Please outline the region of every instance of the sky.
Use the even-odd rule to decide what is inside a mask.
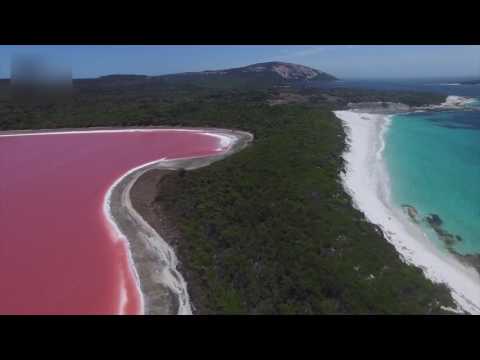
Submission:
[[[399,78],[471,76],[480,77],[480,45],[427,46],[352,45],[266,46],[261,45],[247,46],[222,45],[210,46],[193,45],[189,46],[143,45],[97,45],[13,46],[0,45],[0,78],[9,78],[12,58],[18,55],[39,55],[53,66],[71,66],[73,78],[88,78],[111,74],[134,74],[159,75],[180,72],[210,70],[242,66],[258,62],[281,61],[296,63],[312,67],[329,73],[343,79],[366,78]]]

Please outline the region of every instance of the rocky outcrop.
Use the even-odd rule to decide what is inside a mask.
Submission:
[[[226,75],[246,73],[270,73],[286,81],[318,80],[337,80],[334,76],[318,70],[302,65],[283,62],[267,62],[263,63],[258,63],[238,68],[210,71],[203,71],[204,74]]]

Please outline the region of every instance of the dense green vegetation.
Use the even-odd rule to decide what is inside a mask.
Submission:
[[[336,89],[324,90],[312,87],[302,87],[294,85],[281,85],[270,87],[258,86],[253,88],[233,86],[228,79],[216,86],[211,83],[204,87],[201,83],[170,83],[161,79],[152,80],[142,76],[120,76],[116,75],[95,79],[75,80],[73,95],[69,103],[51,104],[19,104],[12,101],[8,80],[0,80],[0,129],[23,129],[84,127],[101,126],[145,126],[152,125],[217,126],[218,124],[207,119],[197,120],[196,111],[207,106],[216,107],[220,113],[225,112],[222,106],[226,104],[244,104],[248,106],[263,104],[286,97],[286,103],[296,103],[332,109],[345,108],[349,102],[387,101],[402,102],[412,106],[444,102],[444,96],[436,94],[395,91],[377,91],[354,89]],[[236,111],[225,114],[222,122],[227,126],[252,130],[252,124],[242,121],[241,105]]]
[[[338,180],[343,165],[341,157],[345,135],[340,123],[329,110],[345,107],[348,102],[379,100],[397,101],[401,98],[412,104],[443,101],[438,96],[337,89],[328,91],[282,87],[250,89],[225,89],[144,81],[134,78],[75,81],[75,94],[70,103],[51,105],[16,105],[9,100],[6,83],[0,84],[0,129],[13,129],[106,126],[140,126],[155,125],[212,126],[242,129],[255,133],[255,142],[238,154],[200,170],[169,175],[163,179],[156,202],[176,225],[184,240],[178,246],[178,251],[197,311],[201,313],[441,313],[440,304],[451,305],[451,298],[446,288],[426,280],[419,269],[404,264],[377,228],[366,222],[361,213],[352,207],[350,198],[344,191]],[[273,106],[270,101],[281,96],[288,100]]]
[[[447,304],[452,300],[444,287],[435,285],[425,279],[420,270],[402,263],[392,246],[385,240],[378,229],[366,222],[362,214],[351,206],[350,200],[338,180],[338,172],[342,168],[343,132],[341,126],[332,113],[321,109],[287,105],[274,107],[258,106],[243,108],[242,117],[259,136],[254,145],[226,160],[200,170],[168,176],[162,181],[157,199],[164,213],[170,214],[171,220],[178,225],[184,238],[178,249],[195,306],[199,313],[440,313],[439,304]],[[223,125],[222,115],[207,110],[204,116]],[[235,105],[224,109],[229,114],[239,110]]]

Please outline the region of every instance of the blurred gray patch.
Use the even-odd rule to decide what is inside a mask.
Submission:
[[[71,67],[64,64],[57,64],[42,57],[37,55],[22,55],[14,55],[11,64],[11,77],[10,81],[12,100],[19,103],[50,103],[67,102],[71,99],[72,91],[72,74]]]

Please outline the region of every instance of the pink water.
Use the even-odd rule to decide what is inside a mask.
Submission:
[[[124,132],[56,134],[7,137],[0,137],[0,314],[114,314],[119,313],[134,314],[143,312],[141,297],[128,261],[128,249],[125,241],[117,241],[103,210],[104,195],[115,180],[134,167],[165,157],[173,158],[213,154],[219,151],[220,142],[218,138],[197,132],[180,132],[159,130],[148,132]]]

